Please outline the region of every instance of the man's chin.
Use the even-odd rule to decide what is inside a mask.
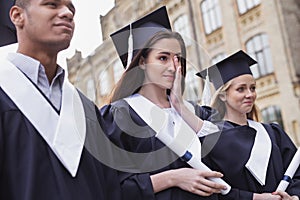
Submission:
[[[67,49],[70,45],[70,40],[66,41],[67,40],[62,40],[64,41],[59,42],[55,45],[58,49],[60,51]]]

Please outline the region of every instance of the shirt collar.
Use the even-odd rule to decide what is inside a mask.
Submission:
[[[20,53],[9,53],[7,57],[8,60],[10,61],[20,70],[32,81],[36,84],[38,84],[39,73],[44,74],[45,74],[45,71],[44,67],[39,61],[35,59]],[[53,80],[58,79],[62,83],[64,79],[64,69],[58,65],[58,66],[55,77]]]

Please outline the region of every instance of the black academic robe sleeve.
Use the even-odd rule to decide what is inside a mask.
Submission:
[[[220,117],[218,111],[210,107],[206,106],[201,106],[198,104],[194,102],[189,102],[194,106],[195,112],[195,114],[203,120],[215,121],[219,121]]]
[[[101,108],[101,126],[108,137],[112,142],[120,148],[124,149],[128,151],[137,151],[141,148],[140,144],[137,139],[124,132],[130,128],[131,121],[136,125],[146,126],[140,119],[136,120],[131,118],[131,115],[128,115],[129,108],[124,101],[121,105],[125,105],[125,107],[119,107],[111,105],[106,105]],[[120,184],[121,184],[122,196],[124,200],[135,199],[140,199],[151,200],[155,199],[154,193],[151,182],[149,173],[134,173],[126,172],[126,169],[119,169],[119,172],[118,172]],[[129,172],[132,169],[137,168],[132,160],[132,166],[127,167]],[[124,155],[127,159],[130,162],[131,159],[129,155]],[[131,109],[130,112],[134,112]],[[130,118],[130,120],[127,119]]]
[[[0,3],[0,11],[1,15],[0,20],[0,36],[1,34],[0,41],[0,47],[6,45],[8,45],[12,43],[16,43],[17,41],[16,29],[14,25],[10,19],[9,14],[10,8],[14,5],[14,1],[12,0],[1,0]]]
[[[293,142],[287,134],[278,124],[273,123],[269,126],[265,125],[268,129],[272,128],[274,131],[274,133],[276,140],[277,145],[280,147],[280,150],[283,163],[284,171],[285,172],[297,150],[297,149]],[[299,166],[294,175],[291,182],[286,190],[286,192],[290,194],[291,195],[296,195],[300,198],[300,166]]]
[[[187,199],[192,200],[213,199],[217,199],[217,195],[213,195],[209,197],[201,197],[177,188],[170,188],[158,193],[154,193],[150,176],[167,170],[185,167],[189,167],[186,163],[176,156],[173,152],[168,149],[161,154],[155,154],[155,152],[167,147],[155,137],[155,133],[134,111],[125,101],[121,100],[113,104],[106,105],[101,108],[102,121],[101,125],[104,129],[105,133],[110,140],[118,146],[130,152],[139,153],[146,153],[145,157],[138,161],[128,155],[128,157],[132,165],[126,169],[120,169],[119,174],[119,179],[121,184],[123,199],[128,200],[136,199],[151,200],[183,200]],[[130,172],[134,168],[142,171],[140,172],[136,171]],[[156,164],[161,164],[161,167],[157,168]],[[145,171],[145,168],[150,169]]]
[[[265,124],[264,125],[271,139],[272,145],[272,149],[268,167],[266,182],[265,186],[261,186],[246,168],[245,165],[250,155],[252,147],[254,142],[256,131],[248,126],[239,126],[233,127],[228,124],[228,122],[225,122],[221,134],[219,134],[218,141],[211,151],[203,160],[211,169],[218,171],[224,174],[224,179],[228,184],[232,186],[232,190],[226,195],[219,195],[219,199],[253,200],[253,193],[263,193],[265,192],[270,193],[275,191],[292,157],[296,150],[295,146],[284,131],[277,125],[273,124],[269,125]],[[287,191],[291,195],[299,195],[299,169]],[[216,137],[211,136],[207,136],[206,139],[216,139]]]

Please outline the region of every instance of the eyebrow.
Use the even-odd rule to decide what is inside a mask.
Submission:
[[[235,84],[232,85],[239,87],[242,86],[246,86],[249,84],[245,83],[237,83]],[[252,82],[254,83],[250,83],[250,86],[256,85],[256,82]]]
[[[161,52],[157,52],[160,54],[172,55],[171,54],[171,52],[163,51]],[[181,53],[175,53],[176,56],[181,56]]]

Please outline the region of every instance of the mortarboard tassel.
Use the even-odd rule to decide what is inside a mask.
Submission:
[[[201,104],[204,105],[210,106],[211,101],[211,97],[210,82],[208,72],[208,68],[207,70],[207,74],[205,80],[203,91],[202,93]]]
[[[133,43],[132,28],[132,24],[130,24],[130,30],[128,40],[128,49],[127,64],[126,69],[128,68],[132,60],[133,54]]]

